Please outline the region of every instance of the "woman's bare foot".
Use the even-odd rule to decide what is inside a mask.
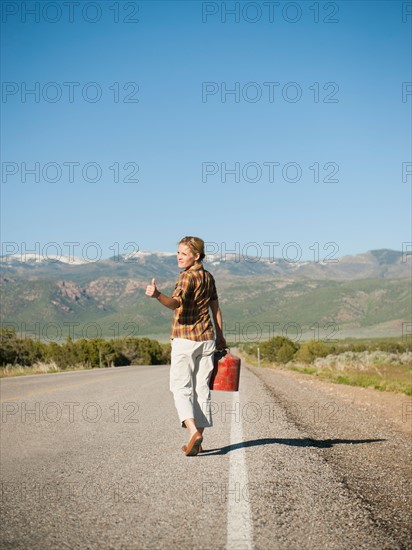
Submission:
[[[195,455],[203,451],[201,444],[203,439],[203,435],[204,427],[197,428],[195,422],[193,418],[188,419],[184,420],[184,424],[189,431],[190,439],[188,445],[183,445],[182,448],[183,452],[189,456]],[[190,454],[188,454],[188,449],[193,446],[192,444],[193,437],[197,432],[201,437],[195,439],[200,439],[200,442],[196,441],[195,446],[197,448],[193,449],[190,448]]]
[[[199,452],[203,439],[202,435],[198,432],[195,432],[195,433],[191,438],[188,444],[182,448],[186,455],[187,456],[196,456]]]

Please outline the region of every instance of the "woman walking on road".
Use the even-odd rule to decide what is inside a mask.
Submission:
[[[182,269],[171,297],[162,294],[157,288],[155,279],[147,286],[146,295],[156,299],[163,305],[175,311],[171,332],[171,346],[170,390],[173,394],[178,415],[183,427],[189,429],[190,441],[181,448],[187,456],[194,456],[201,452],[204,428],[212,426],[209,380],[213,369],[213,355],[216,348],[225,348],[226,344],[222,328],[223,322],[213,276],[203,268],[202,261],[205,257],[203,240],[197,237],[184,237],[179,243],[177,255],[178,267]],[[216,341],[209,311],[209,307],[212,313],[216,336]]]

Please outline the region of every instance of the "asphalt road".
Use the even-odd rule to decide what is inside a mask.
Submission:
[[[168,387],[168,366],[138,366],[12,378],[1,380],[1,549],[69,549],[286,549],[411,549],[411,437],[369,411],[334,396],[305,380],[262,369],[242,367],[240,393],[213,392],[214,427],[205,431],[204,454],[186,458],[180,449],[189,437],[180,426]],[[398,397],[406,422],[412,410],[405,396]]]

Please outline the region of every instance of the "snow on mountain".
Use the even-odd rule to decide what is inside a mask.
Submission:
[[[148,251],[138,250],[140,251],[135,251],[128,254],[122,255],[120,255],[120,258],[127,260],[143,258],[151,256],[166,257],[176,256],[176,253],[163,252],[153,251]]]
[[[339,259],[314,261],[301,260],[293,261],[286,258],[251,257],[229,252],[224,254],[207,254],[204,268],[209,269],[218,277],[278,276],[318,279],[329,279],[338,280],[364,278],[403,278],[411,275],[412,254],[407,257],[398,251],[384,250],[376,250],[352,256],[345,256]],[[44,255],[33,253],[10,254],[0,257],[0,262],[6,272],[35,270],[36,274],[57,273],[62,277],[71,277],[75,266],[80,272],[97,277],[107,276],[154,277],[174,280],[178,271],[175,252],[160,252],[140,250],[126,254],[113,256],[109,258],[93,260],[72,255]]]
[[[65,264],[74,265],[80,265],[84,264],[91,263],[90,260],[86,260],[83,258],[74,256],[56,255],[48,255],[46,256],[34,253],[23,253],[21,254],[13,254],[0,257],[0,261],[6,263],[36,263],[40,264],[45,263],[51,263],[60,262]]]

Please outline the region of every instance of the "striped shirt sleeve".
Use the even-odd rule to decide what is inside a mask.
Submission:
[[[174,290],[171,297],[177,300],[181,306],[193,289],[193,283],[192,279],[187,272],[183,271],[179,276]]]
[[[219,300],[218,299],[218,298],[215,281],[213,276],[210,274],[209,273],[212,283],[212,289],[213,287],[212,294],[210,300],[211,301]]]

